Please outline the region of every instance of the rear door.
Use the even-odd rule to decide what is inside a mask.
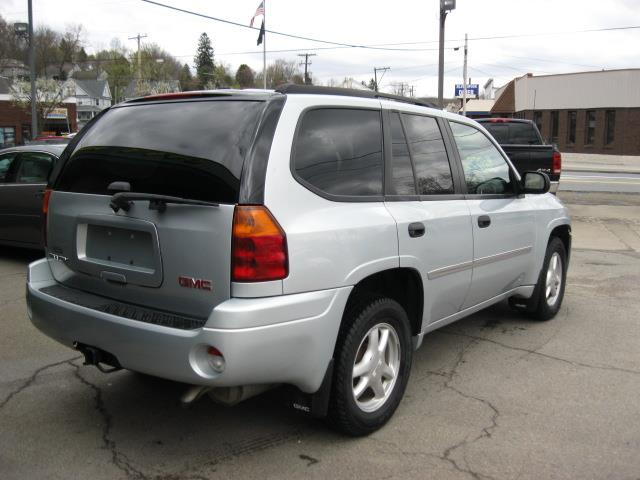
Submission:
[[[473,254],[473,244],[469,208],[459,190],[457,168],[455,163],[449,161],[439,120],[429,116],[391,111],[387,113],[386,143],[389,147],[387,155],[391,157],[391,168],[388,167],[386,205],[397,223],[399,244],[400,266],[415,269],[420,273],[424,287],[424,306],[423,329],[430,323],[436,322],[456,313],[461,309],[470,286]]]
[[[56,279],[65,285],[130,303],[198,318],[206,318],[213,307],[230,297],[230,267],[233,209],[239,198],[240,179],[245,157],[249,152],[265,102],[221,99],[212,101],[170,101],[128,105],[110,110],[82,137],[56,181],[49,205],[48,230],[48,249],[54,258],[50,259]],[[218,205],[159,204],[146,200],[132,200],[128,209],[112,208],[109,187],[113,182],[127,182],[132,192],[170,196],[213,203]]]
[[[463,308],[470,307],[522,285],[525,275],[534,269],[533,246],[536,242],[535,211],[524,195],[518,195],[515,183],[517,179],[509,164],[498,149],[485,133],[473,126],[451,121],[449,123],[460,159],[467,190],[466,201],[471,214],[471,226],[473,230],[473,276],[471,288]]]
[[[54,155],[44,152],[26,152],[22,151],[14,158],[10,170],[5,173],[11,175],[0,189],[0,210],[2,218],[0,230],[0,238],[4,240],[34,247],[42,246],[42,219],[41,215],[42,193],[46,185],[51,170],[56,159]]]

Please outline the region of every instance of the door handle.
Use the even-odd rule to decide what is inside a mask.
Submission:
[[[425,234],[426,230],[425,225],[421,222],[416,222],[409,224],[408,228],[409,236],[413,238],[422,236]]]
[[[480,228],[484,228],[489,227],[491,223],[491,218],[487,215],[482,215],[478,217],[478,225]]]

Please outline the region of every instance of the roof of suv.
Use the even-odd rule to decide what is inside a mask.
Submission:
[[[158,101],[188,99],[199,99],[220,97],[241,96],[250,96],[256,99],[264,100],[277,95],[303,94],[343,96],[362,98],[395,100],[399,102],[432,108],[437,108],[434,104],[422,101],[414,98],[406,97],[368,90],[361,90],[342,88],[307,85],[286,84],[278,86],[275,90],[253,89],[230,89],[194,91],[170,93],[140,97],[124,102],[124,104],[128,104]]]

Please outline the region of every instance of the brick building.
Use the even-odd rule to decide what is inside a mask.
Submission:
[[[534,120],[546,140],[557,145],[562,152],[626,155],[640,155],[640,69],[623,69],[540,76],[527,75],[514,79],[496,92],[496,101],[491,111],[491,116],[524,118]]]
[[[6,79],[0,76],[0,148],[24,144],[31,139],[31,115],[29,109],[21,108],[15,105],[10,94],[10,82]],[[76,104],[66,102],[61,105],[61,109],[66,111],[66,118],[53,118],[47,119],[44,126],[41,127],[43,133],[53,134],[58,135],[64,132],[77,131],[77,119]]]

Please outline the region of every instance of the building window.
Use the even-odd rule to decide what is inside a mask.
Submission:
[[[15,146],[15,127],[0,127],[0,148],[11,147]]]
[[[559,112],[557,111],[552,111],[551,114],[551,142],[553,143],[557,143],[558,139],[559,121]]]
[[[567,120],[568,129],[567,130],[567,144],[575,144],[576,138],[577,115],[577,111],[568,111]]]
[[[22,142],[23,144],[32,140],[31,131],[31,126],[29,125],[24,125],[23,123],[22,128]]]
[[[96,99],[95,102],[96,106],[99,106],[99,99]]]
[[[585,145],[592,145],[595,139],[596,117],[596,112],[593,110],[586,111],[585,128]]]
[[[536,126],[541,133],[542,131],[542,112],[540,111],[534,111],[533,116],[533,120]]]
[[[616,110],[606,110],[605,115],[605,145],[609,145],[613,143],[615,139],[615,122]]]

